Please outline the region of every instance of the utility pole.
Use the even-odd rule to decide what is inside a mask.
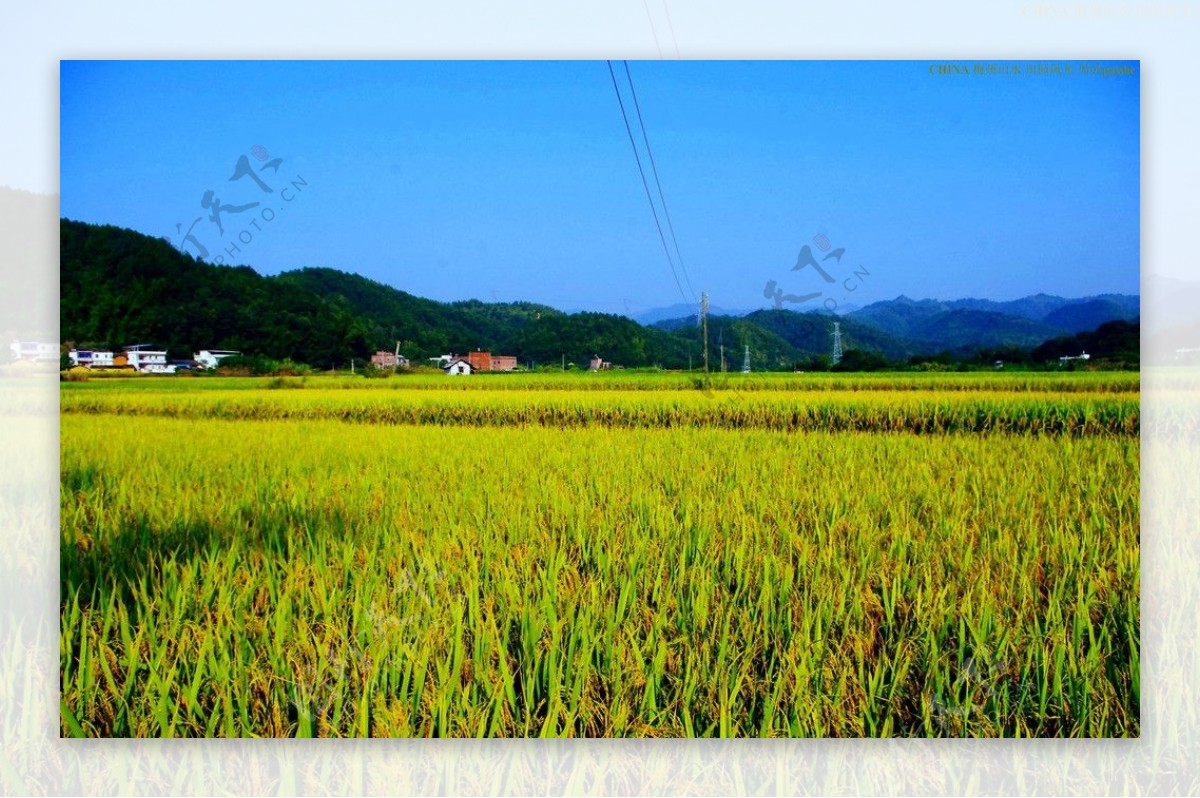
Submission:
[[[704,367],[706,378],[709,373],[708,346],[707,325],[707,320],[708,298],[706,293],[702,291],[701,298],[701,311],[702,333],[704,341]]]
[[[563,353],[562,356],[562,370],[565,374],[565,353]]]

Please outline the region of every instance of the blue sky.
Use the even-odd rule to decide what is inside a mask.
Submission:
[[[633,313],[709,293],[713,305],[736,310],[771,306],[763,291],[770,279],[786,294],[820,296],[792,309],[861,305],[895,296],[1010,299],[1041,292],[1070,296],[1139,292],[1139,74],[1100,76],[1073,64],[1072,74],[1029,74],[1028,62],[631,62],[629,67],[682,258],[678,288],[647,202],[606,62],[61,62],[60,171],[62,216],[171,238],[186,251],[199,251],[182,237],[189,229],[213,260],[250,265],[266,275],[305,266],[338,267],[431,299],[532,300],[563,308]],[[808,267],[793,271],[802,246],[824,259],[818,233],[843,257],[822,262],[833,284]],[[643,144],[621,62],[613,62],[639,148]],[[974,74],[976,63],[1020,64],[1022,74]],[[209,190],[222,208],[223,236],[201,202]],[[247,174],[230,181],[242,157],[269,193]],[[644,149],[640,151],[652,192],[654,180]]]

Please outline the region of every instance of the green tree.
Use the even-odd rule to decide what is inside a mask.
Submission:
[[[886,357],[876,352],[867,351],[856,349],[850,349],[845,352],[840,362],[833,367],[833,371],[846,372],[873,371],[885,370],[890,366]]]

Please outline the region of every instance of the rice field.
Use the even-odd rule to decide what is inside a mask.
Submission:
[[[880,377],[769,375],[705,390],[676,375],[607,377],[431,378],[266,380],[143,379],[64,384],[61,394],[61,734],[79,736],[433,736],[576,737],[1139,736],[1139,413],[1137,375],[941,375]]]
[[[456,427],[531,425],[548,427],[673,428],[761,429],[782,432],[841,431],[936,433],[963,432],[1002,432],[1086,435],[1109,434],[1137,435],[1140,422],[1138,394],[1127,392],[1101,394],[1010,392],[990,390],[946,392],[838,391],[775,391],[743,394],[732,390],[623,391],[450,390],[382,391],[309,388],[299,381],[285,384],[302,390],[235,390],[172,394],[69,391],[62,396],[62,412],[74,414],[120,414],[126,417],[152,416],[197,419],[288,421],[325,419],[381,425],[411,424]]]

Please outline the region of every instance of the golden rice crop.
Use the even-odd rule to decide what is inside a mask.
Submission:
[[[984,390],[972,391],[889,392],[872,390],[740,393],[680,390],[649,393],[630,391],[525,390],[497,391],[483,390],[355,391],[316,388],[297,391],[250,389],[172,393],[71,390],[62,394],[63,413],[119,413],[123,415],[240,420],[335,420],[372,424],[427,424],[449,426],[513,426],[649,428],[705,427],[789,431],[913,432],[917,433],[1000,432],[1088,435],[1105,434],[1138,435],[1140,423],[1139,397],[1134,393],[1033,393]]]
[[[150,392],[136,390],[63,390],[61,474],[61,665],[63,734],[134,736],[1135,736],[1139,735],[1139,447],[1135,396],[1006,392],[779,392],[773,397],[709,397],[697,392],[464,391],[234,390]],[[1042,435],[1009,432],[1021,417],[1040,420]]]

